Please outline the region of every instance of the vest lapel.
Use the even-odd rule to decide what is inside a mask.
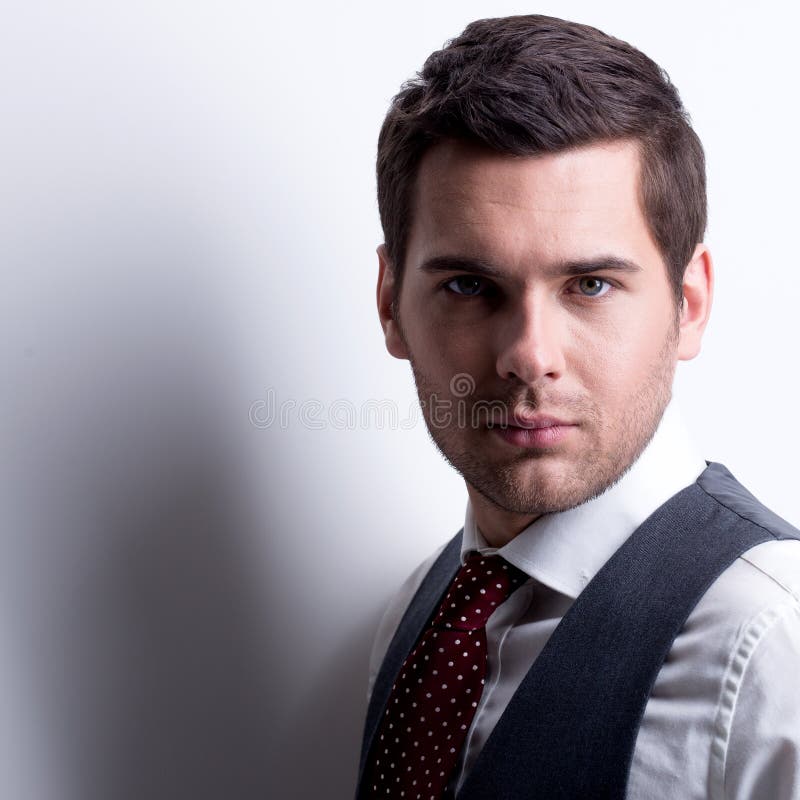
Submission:
[[[393,686],[403,664],[440,604],[445,592],[459,569],[463,528],[450,541],[434,563],[411,602],[396,631],[375,681],[367,713],[359,769],[359,798],[366,798],[366,793],[362,781],[364,765],[377,729],[381,714],[384,710]]]

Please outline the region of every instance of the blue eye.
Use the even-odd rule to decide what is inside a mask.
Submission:
[[[455,294],[468,297],[479,295],[483,282],[481,278],[469,275],[461,275],[447,281],[444,285],[449,291]],[[458,286],[458,289],[451,288],[454,284]]]
[[[578,280],[578,285],[587,290],[581,292],[588,297],[596,297],[604,295],[611,288],[611,284],[607,281],[603,279],[589,276],[590,277],[583,277]]]

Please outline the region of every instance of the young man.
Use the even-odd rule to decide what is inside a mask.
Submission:
[[[668,76],[640,51],[589,27],[539,15],[477,21],[430,59],[394,100],[381,131],[378,153],[378,194],[385,241],[379,248],[378,306],[388,351],[411,364],[428,430],[443,455],[464,478],[469,497],[464,528],[410,577],[387,611],[375,640],[358,797],[482,798],[800,798],[800,532],[765,508],[720,464],[706,462],[696,453],[670,397],[676,362],[696,357],[711,308],[714,267],[703,237],[707,217],[703,150]]]

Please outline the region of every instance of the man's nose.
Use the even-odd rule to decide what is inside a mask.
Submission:
[[[497,356],[496,367],[499,376],[506,380],[524,382],[527,386],[546,379],[555,380],[563,375],[565,368],[564,352],[566,329],[562,315],[555,306],[555,301],[542,296],[524,298],[510,312],[508,317],[500,322],[497,334]]]

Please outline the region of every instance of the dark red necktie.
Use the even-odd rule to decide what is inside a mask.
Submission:
[[[479,701],[487,674],[486,622],[495,609],[528,577],[499,556],[483,556],[472,552],[455,577],[434,618],[403,665],[391,693],[371,750],[365,774],[373,798],[406,798],[412,800],[440,800],[456,763]]]

